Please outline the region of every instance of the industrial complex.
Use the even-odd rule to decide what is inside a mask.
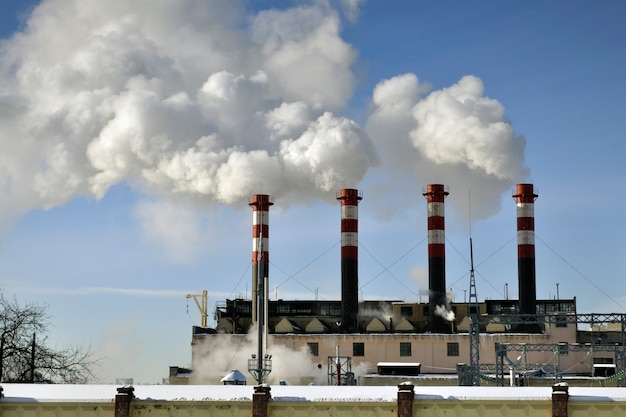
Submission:
[[[299,376],[292,384],[321,383],[332,385],[378,385],[393,384],[410,379],[416,384],[481,385],[527,385],[591,379],[603,385],[625,386],[626,314],[578,314],[575,299],[536,299],[534,216],[534,204],[538,195],[533,184],[517,184],[512,195],[517,207],[518,299],[491,299],[478,302],[472,256],[468,300],[461,303],[446,299],[445,222],[444,207],[449,188],[441,184],[429,184],[422,190],[427,202],[429,295],[427,303],[411,303],[400,300],[358,300],[358,206],[363,196],[357,189],[342,189],[336,195],[341,207],[341,301],[305,300],[269,300],[267,295],[269,270],[269,212],[273,202],[269,195],[255,194],[249,202],[253,211],[252,240],[252,299],[237,298],[217,302],[215,311],[216,327],[206,327],[207,304],[205,291],[202,307],[205,319],[202,326],[193,326],[191,371],[173,367],[170,371],[170,383],[184,383],[195,376],[200,383],[218,383],[223,374],[195,372],[225,339],[234,352],[254,339],[256,347],[247,364],[249,372],[258,384],[266,382],[275,383],[272,379],[273,350],[280,346],[295,352],[304,352],[317,371]]]

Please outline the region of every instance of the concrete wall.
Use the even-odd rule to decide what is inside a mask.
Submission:
[[[227,417],[285,417],[289,416],[310,417],[324,416],[407,417],[494,417],[498,416],[517,417],[581,417],[585,416],[610,417],[626,415],[626,388],[569,388],[566,383],[544,388],[424,387],[403,384],[396,387],[357,387],[260,386],[255,387],[243,386],[226,387],[222,386],[156,386],[122,387],[111,398],[111,386],[105,393],[92,400],[85,400],[93,394],[85,394],[89,386],[56,386],[51,390],[48,386],[4,384],[4,397],[0,399],[0,417],[197,417],[204,416]]]
[[[91,403],[69,402],[28,402],[23,399],[21,401],[12,399],[0,400],[0,416],[5,417],[114,417],[114,402],[106,403]]]

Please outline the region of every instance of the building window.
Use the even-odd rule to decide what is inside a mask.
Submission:
[[[558,346],[558,351],[559,355],[568,355],[569,351],[569,349],[568,344],[564,342],[560,342]]]
[[[401,306],[400,309],[401,316],[405,317],[409,317],[413,315],[413,308],[410,306]]]
[[[290,311],[290,305],[286,303],[280,303],[276,305],[276,313],[280,315],[281,314],[288,314]]]
[[[403,357],[408,357],[412,356],[412,346],[410,342],[400,342],[400,356]]]
[[[364,343],[360,342],[354,342],[353,345],[353,356],[364,356]]]
[[[307,344],[309,351],[310,352],[312,356],[318,356],[319,354],[319,346],[317,342],[308,342]]]
[[[241,315],[250,315],[251,313],[251,303],[244,303],[242,304],[237,304],[236,307],[236,312],[240,314]]]
[[[558,328],[562,328],[567,327],[567,318],[564,316],[557,316],[556,321],[556,327]]]
[[[459,356],[459,343],[453,342],[449,342],[451,343],[447,343],[447,356]]]

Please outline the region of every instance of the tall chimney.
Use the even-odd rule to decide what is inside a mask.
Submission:
[[[428,224],[428,246],[429,268],[429,328],[431,332],[440,333],[448,333],[451,331],[450,324],[446,322],[442,316],[435,314],[437,306],[445,308],[447,304],[446,295],[445,270],[445,230],[444,199],[449,193],[446,186],[439,184],[430,184],[425,187],[423,194],[427,200]]]
[[[258,313],[257,299],[260,291],[262,296],[264,291],[263,284],[263,280],[268,276],[269,266],[269,208],[273,203],[269,195],[260,194],[253,195],[249,204],[253,210],[252,247],[252,323],[256,322]]]
[[[538,196],[532,184],[517,184],[513,196],[516,202],[517,208],[517,232],[518,254],[518,274],[519,296],[519,314],[536,314],[536,285],[535,262],[535,244],[534,221],[534,202]]]
[[[342,276],[341,293],[341,331],[345,333],[358,331],[358,214],[358,203],[362,198],[362,194],[355,189],[342,189],[337,195],[337,199],[341,204],[341,272]]]

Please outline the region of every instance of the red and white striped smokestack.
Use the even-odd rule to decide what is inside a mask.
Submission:
[[[342,275],[341,294],[341,329],[343,333],[358,331],[358,203],[362,198],[362,194],[355,189],[342,189],[337,195],[337,199],[341,204],[341,271]]]
[[[428,246],[429,268],[429,327],[432,332],[450,332],[450,324],[445,322],[444,318],[435,314],[437,306],[445,307],[447,303],[446,294],[445,269],[445,230],[444,199],[449,193],[446,186],[441,184],[428,184],[422,194],[427,198],[428,228]]]
[[[534,203],[538,196],[532,184],[517,184],[513,196],[516,202],[517,208],[517,232],[518,254],[518,274],[519,296],[519,314],[536,314],[536,284],[535,261]]]
[[[273,203],[269,195],[260,194],[253,195],[249,204],[253,210],[252,249],[252,321],[256,323],[258,314],[257,299],[259,290],[263,291],[263,279],[268,276],[269,266],[269,208]]]

